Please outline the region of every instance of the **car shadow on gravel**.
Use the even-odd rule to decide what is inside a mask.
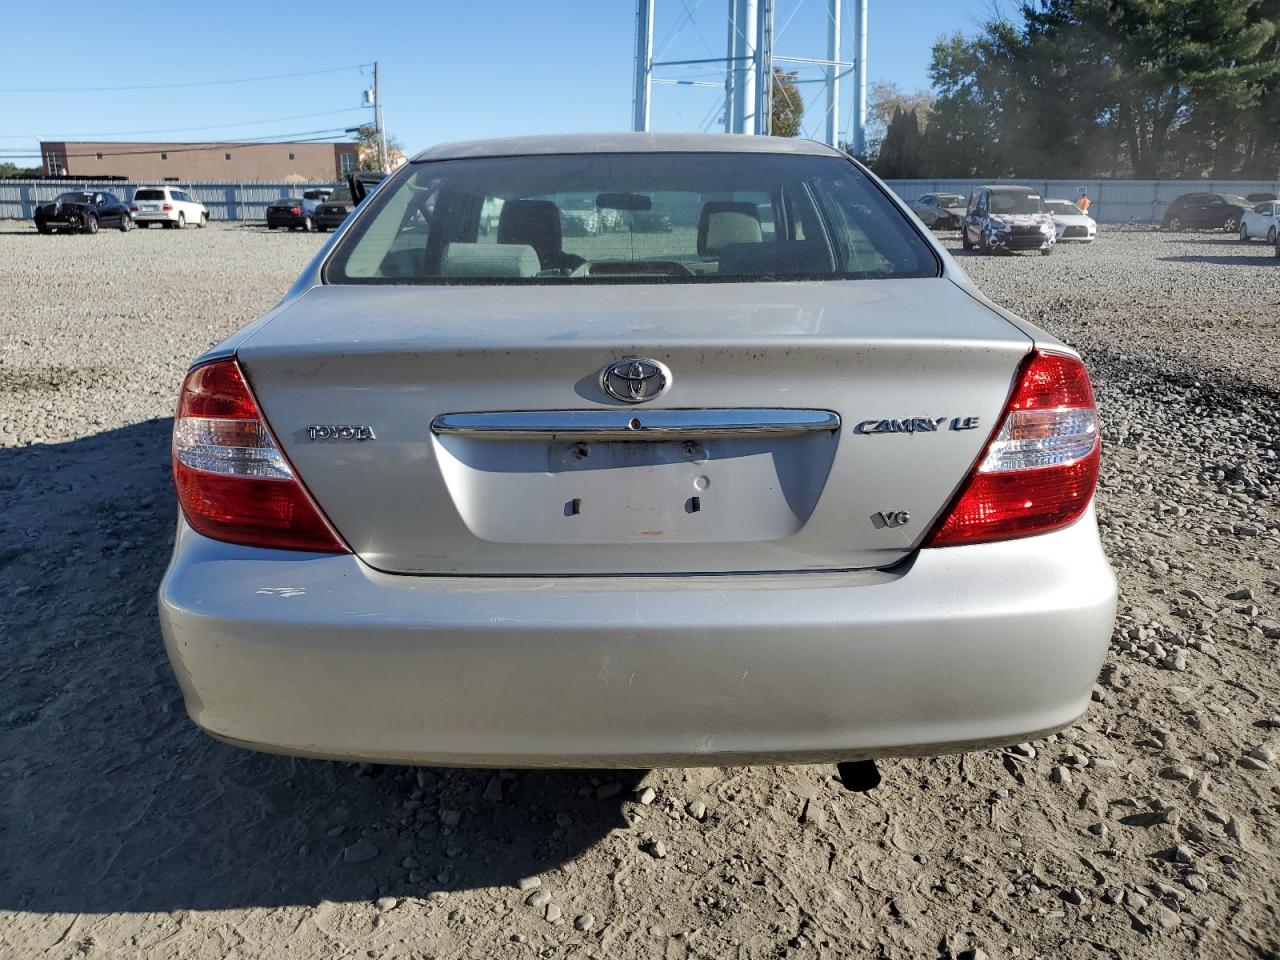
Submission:
[[[1204,263],[1222,265],[1266,266],[1280,262],[1272,253],[1261,255],[1239,255],[1235,256],[1217,255],[1186,255],[1161,257],[1157,258],[1163,262],[1182,263]]]
[[[0,910],[94,913],[312,904],[511,885],[523,877],[552,871],[581,855],[615,829],[628,827],[622,809],[646,771],[511,771],[380,768],[257,754],[223,744],[200,733],[188,720],[162,648],[153,598],[170,550],[175,515],[168,473],[169,422],[166,418],[108,431],[69,442],[0,449],[0,603],[0,864]]]

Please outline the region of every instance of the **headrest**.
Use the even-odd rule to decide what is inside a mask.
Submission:
[[[723,247],[732,243],[761,242],[762,234],[757,205],[750,202],[728,201],[712,201],[704,204],[700,214],[697,244],[697,251],[700,256],[714,255]]]
[[[470,278],[527,278],[536,276],[541,268],[538,257],[532,246],[525,244],[508,244],[451,242],[447,245],[442,260],[440,273],[441,277]]]
[[[554,202],[542,200],[518,199],[504,202],[499,218],[496,241],[500,244],[526,244],[534,248],[541,262],[546,265],[551,257],[562,250],[562,239],[560,211]]]
[[[744,243],[727,245],[719,251],[719,276],[772,276],[831,275],[833,271],[830,252],[824,242],[816,240],[798,240],[764,243]]]

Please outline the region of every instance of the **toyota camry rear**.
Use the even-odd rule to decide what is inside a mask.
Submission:
[[[216,737],[257,749],[324,757],[436,764],[622,766],[842,760],[957,751],[1021,740],[1066,726],[1084,712],[1112,630],[1116,587],[1096,530],[1092,505],[1100,458],[1098,416],[1087,372],[1069,347],[988,302],[879,181],[848,157],[822,145],[764,137],[625,135],[485,141],[434,148],[404,166],[342,227],[277,308],[195,362],[180,392],[172,458],[182,517],[159,603],[165,641],[193,720]],[[565,212],[591,207],[616,230],[564,230]],[[635,229],[661,217],[671,231]]]

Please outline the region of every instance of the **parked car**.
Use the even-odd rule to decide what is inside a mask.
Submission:
[[[1051,217],[1054,225],[1056,239],[1059,243],[1065,241],[1090,243],[1096,238],[1097,226],[1096,221],[1082,210],[1073,201],[1062,199],[1043,200],[1045,210]]]
[[[386,175],[378,172],[360,171],[349,176],[348,183],[337,186],[324,201],[317,206],[313,221],[314,228],[323,232],[340,226],[358,203],[360,199],[352,199],[351,180],[366,193],[373,191]]]
[[[286,228],[292,230],[301,229],[305,231],[311,231],[313,224],[312,216],[305,210],[303,198],[298,197],[284,197],[272,202],[266,209],[265,216],[268,229]]]
[[[1043,330],[992,306],[882,182],[834,147],[790,138],[620,134],[451,144],[418,154],[358,208],[340,240],[307,268],[279,309],[197,359],[179,390],[172,460],[182,519],[158,599],[165,642],[193,720],[216,736],[245,747],[312,756],[426,764],[636,766],[838,761],[847,785],[874,783],[868,758],[974,749],[1040,737],[1082,715],[1111,638],[1117,593],[1092,513],[1101,444],[1093,394],[1080,357]],[[617,209],[668,208],[700,195],[698,229],[654,236],[630,254],[591,260],[564,252],[554,194],[603,191]],[[982,210],[1015,218],[1040,201],[1030,192],[984,187]],[[503,198],[501,241],[478,234],[486,199]]]
[[[1277,232],[1280,227],[1280,201],[1270,199],[1244,211],[1241,217],[1239,235],[1241,240],[1247,242],[1256,237],[1263,238],[1268,242],[1275,243],[1277,238]]]
[[[561,201],[560,212],[564,232],[570,235],[587,236],[595,236],[600,230],[600,217],[594,200],[588,198],[572,197]]]
[[[927,193],[911,203],[911,208],[927,226],[936,229],[957,229],[965,215],[966,202],[963,196],[951,193]]]
[[[1052,219],[1045,211],[1040,195],[1029,187],[1008,185],[979,186],[971,195],[961,224],[962,246],[967,251],[976,247],[985,254],[1037,250],[1043,255],[1050,255],[1056,242],[1056,230]]]
[[[302,195],[303,207],[305,212],[314,219],[318,206],[329,197],[333,190],[332,188],[319,188],[304,191]]]
[[[148,227],[155,223],[161,224],[166,228],[183,228],[191,222],[202,228],[208,224],[208,208],[184,189],[168,185],[150,187],[140,187],[135,191],[129,207],[133,219],[139,226]]]
[[[130,230],[133,222],[127,205],[112,193],[89,191],[72,191],[60,194],[51,202],[37,206],[34,212],[34,222],[39,233],[46,234],[57,232],[79,232],[92,234],[97,233],[100,227],[115,227],[122,231]]]
[[[1246,199],[1234,195],[1205,193],[1188,193],[1178,197],[1169,205],[1162,219],[1162,229],[1175,232],[1185,229],[1221,229],[1233,233],[1238,230],[1244,211],[1252,206]]]

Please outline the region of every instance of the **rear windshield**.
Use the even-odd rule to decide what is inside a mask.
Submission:
[[[306,191],[303,195],[304,199],[316,200],[325,198],[329,195],[329,191],[325,190],[314,190],[312,191]]]
[[[965,198],[959,195],[939,195],[938,202],[940,206],[949,207],[964,207],[966,202]]]
[[[139,189],[134,196],[134,200],[150,201],[166,199],[165,191],[157,189]]]
[[[910,222],[857,167],[843,158],[756,154],[592,154],[460,159],[412,164],[376,193],[330,259],[324,276],[330,283],[469,283],[688,282],[937,277],[941,264]]]
[[[55,202],[62,203],[88,203],[93,201],[93,194],[88,193],[68,192],[57,196]]]
[[[352,197],[350,191],[347,187],[339,187],[329,194],[326,200],[332,203],[348,203],[352,202]]]

